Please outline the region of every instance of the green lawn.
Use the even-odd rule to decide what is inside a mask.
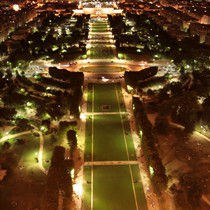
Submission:
[[[115,72],[121,72],[126,70],[126,68],[117,66],[96,66],[98,67],[93,66],[90,66],[86,67],[81,67],[80,70],[82,72],[96,72],[94,73],[99,72],[97,73],[108,72],[110,73]]]
[[[108,41],[105,39],[98,39],[93,42],[95,43],[91,43],[99,47],[101,47],[101,45],[107,46],[105,45],[109,44],[109,45],[113,44],[109,42],[109,39]],[[99,40],[100,40],[100,41],[99,42]]]
[[[87,51],[88,58],[93,59],[110,59],[114,58],[114,56],[113,51],[111,47],[107,47],[106,44],[101,43],[97,44],[100,46],[98,47],[93,47]],[[98,21],[94,23],[93,23],[91,28],[91,32],[93,32],[92,38],[94,39],[107,40],[107,35],[103,33],[105,33],[109,31],[108,22],[106,21]],[[98,43],[98,42],[99,41],[91,41],[92,44]]]
[[[93,183],[91,183],[91,167],[89,166],[85,167],[84,174],[84,182],[83,187],[84,191],[83,198],[83,206],[85,210],[91,209],[91,186],[93,189],[93,209],[108,210],[135,210],[137,205],[139,209],[143,210],[147,209],[145,198],[142,189],[141,180],[139,174],[139,169],[137,165],[132,165],[130,169],[128,165],[111,165],[107,166],[93,166]],[[131,175],[133,178],[133,184],[132,182]]]
[[[31,206],[39,208],[42,198],[40,194],[44,189],[44,184],[46,180],[46,175],[39,169],[39,165],[35,159],[37,157],[39,149],[39,137],[35,137],[31,134],[18,137],[20,139],[24,139],[27,141],[23,144],[15,144],[16,140],[12,139],[8,140],[12,145],[9,151],[1,153],[1,157],[6,158],[6,163],[9,168],[11,167],[14,170],[8,170],[7,179],[4,180],[2,185],[0,189],[1,198],[0,199],[0,209],[12,209],[11,201],[16,201],[19,205],[14,209],[20,210],[27,209]],[[45,141],[45,145],[51,148],[47,153],[44,153],[44,157],[50,159],[51,155],[52,148],[49,141]],[[50,163],[44,162],[43,163],[47,170]]]
[[[122,93],[120,83],[102,83],[98,84],[88,84],[87,111],[89,114],[86,120],[85,146],[84,153],[84,159],[85,163],[93,161],[100,165],[84,166],[83,177],[83,186],[82,209],[87,210],[147,210],[147,206],[140,176],[139,168],[138,164],[129,165],[127,161],[136,161],[136,155],[133,140],[131,135],[130,128]],[[97,44],[96,47],[92,47],[87,53],[88,58],[110,58],[110,61],[114,57],[112,48],[108,47],[104,43],[100,43],[98,40],[107,40],[104,32],[108,31],[108,22],[99,20],[92,24],[93,39],[97,40],[90,43]],[[116,71],[116,67],[105,67],[90,67],[83,69],[86,71],[90,71],[99,73],[109,71],[109,72]],[[103,161],[109,161],[106,166]],[[118,67],[121,71],[123,69]]]
[[[108,25],[105,21],[105,23],[93,23],[92,26],[91,31],[94,32],[99,32],[100,35],[100,32],[104,32],[108,31]]]
[[[120,84],[116,83],[114,84],[89,84],[88,89],[88,112],[119,112],[119,111],[123,112],[125,111],[125,107],[123,101],[123,97],[121,92],[121,88]],[[103,105],[109,105],[110,107],[110,109],[105,110],[103,109]],[[94,100],[94,106],[93,108],[92,100]]]
[[[100,114],[92,116],[87,119],[86,126],[86,133],[85,156],[85,161],[91,161],[92,148],[93,146],[93,156],[94,160],[128,160],[126,149],[126,145],[128,150],[129,159],[134,160],[136,159],[134,147],[132,139],[130,133],[130,129],[127,117],[127,114],[120,115],[119,112],[125,112],[125,106],[123,101],[123,97],[121,91],[121,87],[119,83],[113,84],[89,84],[88,89],[88,112],[97,112]],[[105,110],[103,109],[103,105],[108,105],[109,109]],[[110,114],[102,115],[108,112],[112,112]],[[116,114],[111,114],[114,112]]]
[[[84,180],[83,183],[84,183],[83,186],[83,207],[82,209],[86,210],[90,210],[91,208],[91,183],[90,185],[91,179],[91,168],[90,166],[86,166],[84,167],[83,180]]]
[[[111,47],[102,48],[96,47],[98,48],[93,48],[88,50],[87,54],[90,59],[110,59],[114,58],[114,56],[113,51]]]
[[[136,160],[135,151],[130,129],[127,113],[119,113],[125,111],[125,108],[121,91],[121,87],[119,83],[113,84],[108,84],[88,84],[88,112],[92,112],[96,114],[88,116],[86,122],[86,132],[84,158],[85,162],[89,161],[121,161]],[[139,168],[137,164],[131,165],[124,164],[119,166],[117,162],[112,165],[104,165],[84,166],[83,199],[83,209],[87,210],[91,209],[106,210],[135,210],[137,205],[139,210],[147,210],[147,206],[139,172]],[[102,110],[102,105],[110,105],[110,109],[105,111]]]
[[[103,32],[107,32],[108,30],[109,29],[105,26],[103,27],[96,27],[92,28],[91,32],[99,32],[99,33]]]
[[[85,157],[85,161],[90,161],[92,152],[92,143],[93,145],[93,161],[117,161],[124,160],[124,161],[128,160],[127,153],[127,148],[130,161],[131,160],[136,160],[136,157],[132,138],[129,132],[130,132],[126,114],[122,118],[118,115],[95,115],[94,118],[87,120],[86,134]],[[125,120],[121,119],[125,116]],[[92,124],[93,126],[93,134],[92,131]],[[92,123],[93,120],[93,124]]]

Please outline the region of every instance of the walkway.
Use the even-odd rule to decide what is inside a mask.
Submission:
[[[85,162],[84,164],[86,167],[86,165],[90,166],[95,165],[133,165],[138,164],[138,161],[93,161],[89,162]]]
[[[30,131],[25,131],[14,134],[7,134],[0,139],[0,143],[4,143],[3,142],[8,140],[14,138],[25,135],[33,133],[33,130],[28,130]]]
[[[25,135],[32,134],[33,132],[37,132],[39,133],[40,141],[40,145],[38,155],[38,162],[40,170],[44,173],[47,174],[47,172],[43,165],[43,161],[42,156],[43,156],[44,140],[43,133],[40,131],[39,131],[37,127],[33,126],[34,128],[34,129],[26,131],[21,132],[14,134],[7,134],[0,139],[0,143],[2,143],[10,139],[19,137]]]

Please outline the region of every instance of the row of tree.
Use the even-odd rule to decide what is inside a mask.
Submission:
[[[70,84],[79,85],[77,86],[82,86],[84,82],[84,74],[81,72],[71,72],[65,69],[59,69],[55,67],[49,67],[49,75],[54,78],[59,79],[70,82]]]
[[[125,71],[124,76],[126,84],[134,88],[138,87],[138,86],[140,83],[141,82],[152,77],[156,75],[158,70],[158,67],[148,67],[150,68],[146,68],[140,71]]]
[[[149,120],[148,119],[146,114],[142,103],[139,99],[140,98],[133,98],[134,114],[135,118],[138,132],[141,133],[140,137],[142,142],[142,146],[149,173],[150,171],[150,177],[153,184],[155,190],[157,194],[161,194],[161,191],[167,188],[168,178],[166,174],[166,171],[158,152],[156,145],[157,141],[153,132],[153,128]]]
[[[61,146],[56,146],[53,153],[51,160],[51,164],[49,170],[48,169],[47,180],[45,190],[43,198],[42,207],[43,210],[53,210],[58,209],[59,201],[59,199],[63,199],[63,209],[66,209],[70,202],[72,198],[73,191],[71,174],[70,172],[73,168],[73,161],[69,160],[65,160],[65,148]]]
[[[77,142],[76,131],[74,130],[70,130],[72,129],[68,130],[67,134],[67,138],[68,144],[70,148],[70,153],[72,159],[73,157],[74,152],[77,147]]]
[[[202,179],[198,176],[195,174],[191,172],[190,172],[183,174],[179,179],[179,184],[178,186],[176,185],[175,184],[170,187],[170,190],[173,194],[175,202],[176,208],[180,210],[184,210],[186,209],[191,210],[200,209],[200,200],[202,196],[204,190],[202,184],[200,183]],[[206,181],[205,182],[207,185]]]
[[[146,107],[147,111],[158,113],[153,128],[147,119],[144,121],[144,125],[148,130],[152,129],[151,133],[158,137],[158,135],[167,135],[170,128],[170,125],[168,121],[169,116],[172,121],[184,126],[184,130],[179,130],[183,136],[178,135],[178,130],[175,134],[178,142],[177,151],[186,139],[186,134],[188,137],[190,132],[193,132],[195,125],[202,121],[202,125],[209,125],[209,116],[208,116],[210,104],[210,100],[208,95],[209,89],[209,72],[205,70],[206,71],[194,71],[190,73],[182,71],[178,82],[171,82],[161,81],[166,84],[160,90],[151,90],[144,93],[142,88],[148,88],[155,85],[155,81],[159,80],[159,84],[161,84],[160,78],[154,77],[155,80],[147,80],[142,87],[142,83],[138,84],[137,89],[142,96],[147,95],[151,102],[146,101],[143,108]],[[197,168],[200,163],[200,159],[192,151],[188,153],[193,158],[187,161],[192,171],[188,173],[181,173],[178,179],[180,184],[174,184],[170,189],[173,194],[177,210],[178,209],[199,209],[201,196],[205,190],[206,176],[204,175],[197,174]],[[179,154],[179,158],[187,154],[185,147],[184,149],[184,154]],[[198,98],[204,98],[203,102],[199,104]],[[141,145],[145,145],[143,141]]]

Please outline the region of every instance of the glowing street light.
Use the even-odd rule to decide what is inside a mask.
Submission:
[[[46,126],[42,125],[40,127],[40,131],[43,132],[47,132],[48,130],[48,128]]]
[[[149,166],[149,171],[151,176],[155,175],[154,174],[154,170],[152,166]]]
[[[17,11],[21,10],[20,9],[19,5],[15,4],[13,6],[13,10]]]
[[[80,116],[80,118],[82,121],[86,119],[86,115],[83,113],[81,113]]]
[[[71,178],[74,179],[75,177],[75,170],[73,168],[70,173],[71,173]]]
[[[102,76],[102,81],[105,82],[109,81],[110,80]]]
[[[27,107],[31,107],[32,106],[32,102],[27,102],[26,105]]]
[[[142,139],[143,133],[141,129],[139,132],[139,134],[141,139]]]
[[[82,184],[80,183],[76,183],[74,184],[73,185],[73,191],[74,191],[76,195],[81,196],[82,196]]]

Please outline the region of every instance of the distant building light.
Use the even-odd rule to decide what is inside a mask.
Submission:
[[[19,5],[15,4],[13,6],[13,10],[17,11],[21,10],[20,9]]]

